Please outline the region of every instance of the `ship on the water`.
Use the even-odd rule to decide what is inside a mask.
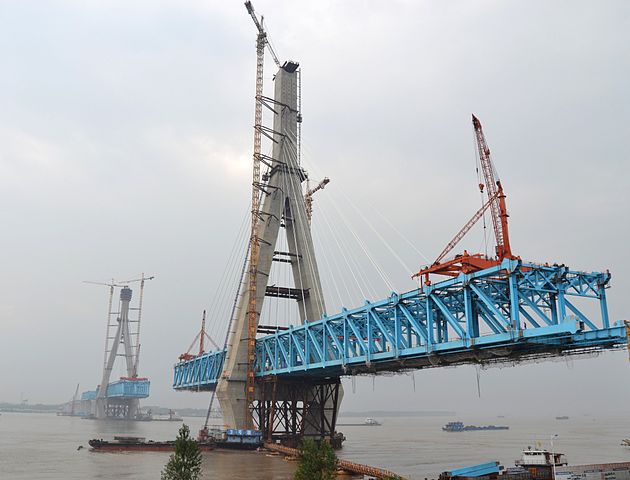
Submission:
[[[379,426],[383,425],[377,420],[373,418],[369,417],[365,419],[363,423],[338,423],[337,426]]]
[[[478,431],[508,430],[510,426],[502,426],[490,425],[482,426],[470,425],[466,425],[462,422],[458,421],[449,422],[441,428],[442,430],[448,432]]]
[[[168,416],[164,417],[165,416],[160,416],[152,415],[152,421],[164,421],[175,422],[179,422],[183,420],[183,418],[177,415],[175,411],[171,409],[169,409]]]
[[[514,462],[516,466],[505,468],[495,461],[459,468],[444,472],[439,476],[439,480],[589,480],[630,480],[630,462],[625,462],[579,465],[568,465],[564,454],[547,450],[541,447],[534,448],[530,447],[522,451],[522,457]]]
[[[203,428],[196,439],[200,442],[210,441],[218,448],[225,449],[248,450],[254,450],[263,446],[263,436],[261,430],[233,429],[211,429]]]
[[[542,448],[529,448],[523,451],[521,459],[516,461],[516,465],[524,468],[527,472],[532,480],[630,480],[630,462],[623,462],[577,465],[569,465],[564,454],[550,451]]]
[[[197,443],[202,451],[209,451],[218,448],[225,449],[248,450],[255,450],[263,445],[263,436],[261,431],[257,430],[251,430],[231,429],[223,430],[215,429],[217,430],[205,431],[203,429],[197,439]],[[113,441],[108,441],[101,439],[93,439],[88,442],[93,451],[108,451],[112,452],[131,451],[174,451],[175,441],[158,441],[148,440],[144,437],[132,436],[115,436]]]
[[[152,451],[174,451],[175,447],[175,441],[158,441],[148,440],[144,437],[130,436],[115,436],[113,441],[109,441],[101,439],[93,439],[88,442],[92,451],[112,452],[135,451],[139,452]],[[213,450],[217,447],[211,439],[197,443],[201,451],[208,451]]]
[[[566,466],[568,463],[563,453],[551,452],[543,448],[535,448],[529,447],[522,451],[521,458],[515,461],[515,465],[524,469],[528,472],[533,480],[552,480],[554,477],[554,470],[560,467]]]

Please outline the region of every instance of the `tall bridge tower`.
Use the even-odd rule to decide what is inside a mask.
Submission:
[[[325,179],[314,189],[302,189],[307,174],[300,164],[300,128],[299,64],[291,61],[281,64],[267,40],[267,35],[249,0],[245,4],[258,29],[255,124],[252,193],[252,215],[249,268],[241,283],[224,348],[181,359],[174,369],[173,388],[179,390],[216,392],[227,427],[240,429],[259,428],[267,439],[279,440],[286,445],[297,444],[302,437],[326,438],[339,447],[342,437],[335,431],[338,409],[343,396],[340,377],[367,374],[378,375],[419,369],[471,364],[500,364],[511,365],[524,361],[609,350],[629,345],[630,330],[619,321],[610,323],[605,292],[610,286],[610,273],[573,270],[564,264],[527,262],[510,252],[505,194],[490,159],[490,152],[477,117],[472,117],[485,181],[478,186],[489,198],[454,237],[434,262],[413,275],[421,280],[419,288],[403,293],[392,292],[388,297],[327,316],[311,233],[309,218],[311,195],[326,184]],[[497,243],[494,255],[461,253],[452,258],[446,257],[487,210],[491,210]],[[287,327],[259,324],[266,296],[296,300],[302,325]],[[279,70],[274,79],[274,99],[263,96],[264,48],[268,48]],[[293,285],[268,285],[273,261],[291,265]],[[273,112],[273,129],[262,125],[262,106]],[[271,157],[261,152],[261,140],[264,135],[272,144]],[[286,228],[286,248],[278,241],[281,227]],[[584,311],[575,300],[597,303]],[[208,418],[199,436],[208,435]],[[438,282],[429,275],[447,277]],[[268,168],[261,177],[260,164]]]
[[[256,270],[256,324],[257,326],[265,297],[289,298],[297,302],[301,322],[319,320],[326,311],[302,186],[307,177],[298,160],[298,123],[301,119],[298,104],[299,63],[289,61],[283,64],[276,75],[274,99],[260,99],[273,113],[273,130],[256,124],[255,128],[273,142],[272,157],[261,156],[261,161],[269,167],[260,186],[261,203],[257,228],[258,260]],[[249,334],[248,311],[250,290],[249,273],[241,287],[239,308],[230,333],[223,371],[216,390],[226,424],[234,428],[246,428],[251,424],[248,415],[253,416],[258,428],[269,434],[279,430],[285,434],[293,435],[297,417],[312,417],[313,421],[300,422],[315,435],[323,435],[325,430],[334,430],[334,420],[341,393],[338,379],[332,381],[316,382],[299,378],[289,384],[271,379],[264,384],[255,384],[254,404],[247,406],[246,385]],[[273,261],[290,263],[294,283],[293,287],[267,285]],[[278,251],[276,247],[281,226],[285,229],[289,251]],[[287,413],[281,418],[275,414],[282,410]]]

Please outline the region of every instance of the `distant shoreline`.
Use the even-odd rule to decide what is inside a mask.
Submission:
[[[0,412],[23,413],[54,413],[59,411],[62,406],[61,404],[16,404],[4,402],[0,402]]]
[[[368,410],[366,411],[343,411],[339,413],[339,417],[370,417],[374,418],[379,417],[427,417],[456,416],[456,412],[452,411],[432,410],[408,411]],[[55,413],[61,410],[64,404],[19,404],[4,402],[0,402],[0,412],[23,413]],[[176,409],[178,415],[184,417],[205,417],[207,409],[185,408]],[[142,405],[142,410],[151,410],[154,415],[165,415],[169,413],[169,408],[157,406]]]
[[[367,411],[349,411],[345,412],[343,411],[339,413],[339,417],[416,417],[427,417],[450,416],[455,416],[457,412],[451,411],[399,411],[377,410],[371,410]]]
[[[55,413],[61,410],[65,404],[32,404],[0,402],[0,413],[4,412],[11,413]],[[184,408],[176,409],[179,416],[186,417],[205,417],[207,413],[207,409]],[[143,405],[141,409],[146,410],[150,409],[154,415],[168,415],[170,410],[169,408],[157,406],[145,406]]]

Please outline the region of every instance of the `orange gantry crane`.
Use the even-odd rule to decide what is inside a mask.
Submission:
[[[206,321],[206,310],[203,311],[201,329],[195,337],[187,351],[179,356],[179,361],[187,361],[199,356],[205,353],[204,343],[206,339],[211,343],[216,350],[221,350],[219,346],[214,341],[206,331],[205,327]],[[196,355],[191,353],[191,351],[197,342],[199,345],[199,351]]]
[[[483,173],[484,183],[479,183],[480,191],[486,194],[487,199],[483,205],[461,229],[446,246],[434,262],[413,275],[413,278],[422,278],[426,285],[431,285],[429,274],[435,274],[455,277],[461,273],[470,273],[498,265],[506,258],[513,259],[517,258],[512,254],[509,237],[508,222],[508,215],[505,200],[506,196],[491,159],[490,150],[487,144],[480,121],[476,116],[472,114],[472,121],[475,134],[480,165]],[[488,209],[490,210],[496,244],[494,258],[483,254],[469,254],[466,250],[452,258],[445,261],[443,260],[472,228]]]

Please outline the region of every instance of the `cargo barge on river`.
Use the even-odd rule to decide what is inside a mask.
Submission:
[[[462,422],[448,422],[444,427],[443,425],[442,430],[448,432],[478,431],[508,430],[510,426],[500,426],[490,425],[484,426],[466,425]]]
[[[88,442],[92,451],[111,452],[136,451],[139,452],[153,451],[162,452],[170,452],[175,450],[175,441],[159,441],[147,440],[143,437],[129,436],[115,436],[113,441],[108,441],[101,439],[93,439]],[[201,442],[197,442],[201,451],[210,451],[216,448],[214,441],[209,440]]]

